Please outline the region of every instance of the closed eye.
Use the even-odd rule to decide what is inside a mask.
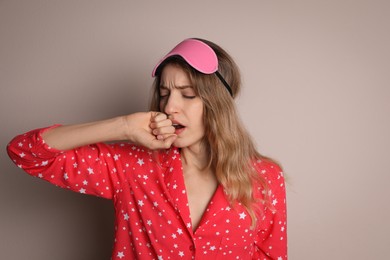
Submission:
[[[159,95],[161,98],[168,97],[170,93],[169,91],[160,91]]]
[[[175,87],[175,89],[178,89],[181,93],[182,97],[186,99],[193,99],[197,97],[192,87],[188,86],[182,86],[180,87]],[[171,92],[170,89],[167,88],[169,87],[161,86],[160,87],[159,95],[161,99],[164,99],[170,96]]]

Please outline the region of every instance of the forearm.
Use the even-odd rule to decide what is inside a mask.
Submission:
[[[95,143],[122,140],[128,139],[127,132],[127,126],[123,117],[115,117],[115,118],[99,121],[89,123],[70,125],[65,125],[50,129],[44,132],[42,136],[47,145],[58,150],[67,150],[72,149],[86,145]]]

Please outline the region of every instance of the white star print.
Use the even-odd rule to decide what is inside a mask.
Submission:
[[[23,152],[18,155],[22,158],[25,156],[25,153]]]
[[[86,180],[84,180],[83,183],[83,185],[88,185],[88,181]]]
[[[182,251],[180,251],[179,254],[180,257],[184,257],[184,252]]]
[[[124,256],[124,253],[122,252],[118,252],[117,257],[119,257],[121,260]]]
[[[272,205],[274,205],[274,206],[278,203],[277,199],[275,199],[272,201]]]
[[[87,169],[88,173],[90,174],[94,174],[94,170],[90,167],[88,168]]]
[[[63,177],[65,180],[69,179],[68,174],[66,173],[64,173]]]
[[[139,164],[141,167],[144,163],[145,164],[143,160],[144,159],[138,159],[137,164]]]
[[[142,207],[144,204],[145,203],[141,200],[138,200],[138,205]]]
[[[245,219],[246,215],[245,212],[243,212],[238,215],[240,215],[240,219]]]
[[[42,161],[41,166],[45,166],[48,165],[48,161]]]
[[[124,215],[124,220],[129,220],[129,216],[126,212]]]
[[[86,189],[82,188],[79,190],[80,193],[85,194],[86,193]]]

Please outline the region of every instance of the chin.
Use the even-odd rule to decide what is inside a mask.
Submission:
[[[172,145],[178,148],[184,148],[189,146],[187,145],[183,142],[179,140],[175,140]]]

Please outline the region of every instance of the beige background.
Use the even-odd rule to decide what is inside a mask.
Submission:
[[[186,37],[202,37],[219,43],[233,55],[242,70],[245,88],[237,103],[244,122],[254,137],[261,152],[281,161],[288,176],[289,257],[294,260],[320,259],[388,259],[390,224],[389,186],[390,108],[390,3],[386,0],[349,1],[343,0],[321,1],[215,1],[142,1],[23,1],[1,0],[0,5],[0,97],[1,137],[0,211],[0,259],[66,260],[73,259],[109,259],[113,233],[113,208],[109,201],[65,191],[26,175],[12,164],[5,154],[5,146],[14,135],[35,128],[58,123],[74,123],[106,118],[146,109],[151,81],[151,70],[156,61],[175,44]]]

